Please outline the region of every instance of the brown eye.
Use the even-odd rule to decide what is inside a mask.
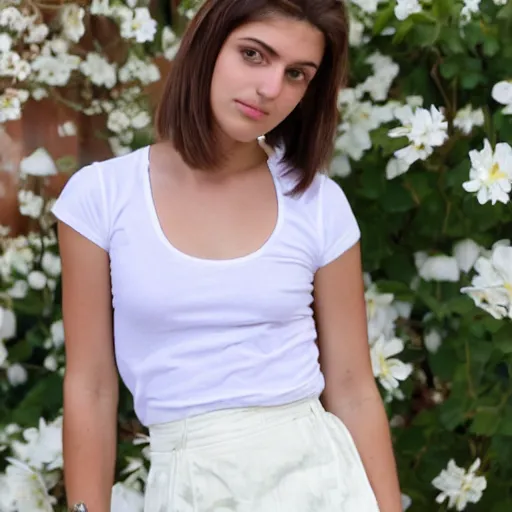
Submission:
[[[298,69],[291,69],[287,71],[289,78],[293,81],[301,81],[306,79],[305,73],[302,71]]]
[[[263,58],[261,54],[261,53],[254,49],[250,49],[248,48],[242,50],[242,55],[244,59],[248,61],[253,63],[257,63],[262,62]]]

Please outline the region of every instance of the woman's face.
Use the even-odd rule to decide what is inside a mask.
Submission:
[[[274,17],[260,21],[251,22],[241,26],[230,34],[220,51],[213,73],[211,89],[211,105],[216,124],[224,135],[237,142],[250,142],[270,131],[282,122],[295,108],[303,97],[309,84],[315,75],[323,58],[325,43],[324,36],[318,29],[307,22],[284,17]]]

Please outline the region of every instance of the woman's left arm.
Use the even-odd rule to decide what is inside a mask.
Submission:
[[[325,409],[339,417],[350,431],[362,459],[367,474],[377,499],[381,512],[402,512],[401,497],[388,420],[372,371],[367,331],[367,321],[361,263],[360,245],[358,243],[335,260],[317,271],[314,284],[314,305],[320,353],[320,364],[325,377],[326,385],[321,399]]]

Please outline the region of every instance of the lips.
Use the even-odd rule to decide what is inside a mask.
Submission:
[[[262,118],[268,114],[268,113],[257,107],[249,103],[240,101],[241,100],[236,100],[237,105],[242,112],[242,113],[251,118],[257,120]]]

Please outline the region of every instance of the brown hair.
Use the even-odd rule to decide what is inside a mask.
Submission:
[[[309,85],[302,101],[289,116],[270,132],[266,134],[266,141],[271,147],[284,146],[283,162],[290,171],[299,172],[300,178],[293,192],[298,193],[307,189],[318,172],[327,166],[332,156],[338,120],[337,99],[340,88],[345,84],[348,71],[348,24],[346,12],[342,0],[206,0],[186,30],[166,82],[161,100],[156,113],[156,135],[161,140],[172,140],[174,146],[188,165],[205,170],[219,164],[221,158],[214,138],[213,127],[214,123],[209,94],[215,63],[222,47],[231,32],[244,23],[274,15],[282,15],[309,22],[323,33],[326,41],[326,48],[320,68]]]

